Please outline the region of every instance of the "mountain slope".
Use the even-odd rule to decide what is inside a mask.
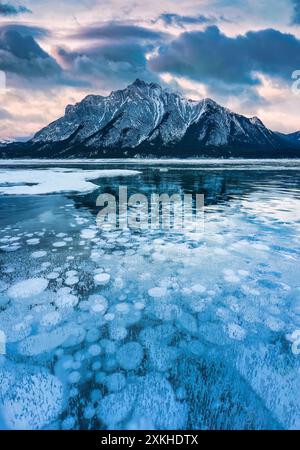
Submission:
[[[256,117],[248,118],[230,111],[210,99],[205,99],[198,102],[186,99],[177,94],[164,90],[157,84],[137,80],[124,90],[114,91],[108,96],[89,95],[77,104],[67,106],[63,117],[53,122],[35,134],[32,140],[23,145],[14,144],[1,153],[19,156],[40,157],[148,157],[152,156],[163,157],[218,156],[277,157],[298,155],[300,141],[283,134],[272,132]]]

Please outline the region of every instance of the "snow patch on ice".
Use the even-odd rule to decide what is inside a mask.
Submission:
[[[0,190],[0,194],[11,195],[38,195],[65,192],[91,192],[99,187],[90,181],[100,178],[125,176],[138,175],[140,172],[132,170],[120,170],[116,169],[108,170],[83,170],[56,168],[51,169],[36,169],[18,170],[16,169],[0,170],[1,183]]]

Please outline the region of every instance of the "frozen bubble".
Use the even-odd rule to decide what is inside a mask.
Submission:
[[[29,239],[26,241],[28,245],[36,245],[40,243],[40,239],[38,238],[31,238],[33,239]]]
[[[92,365],[92,370],[96,372],[100,370],[101,368],[101,362],[99,361],[95,361]]]
[[[106,396],[100,401],[99,406],[97,410],[97,414],[99,418],[103,423],[111,428],[115,426],[120,422],[126,419],[133,407],[135,402],[136,394],[134,388],[132,388],[119,392],[110,394]]]
[[[66,277],[72,277],[77,275],[79,273],[75,270],[70,270],[66,272]]]
[[[265,325],[272,330],[272,331],[277,332],[284,330],[285,326],[285,323],[281,320],[272,316],[270,316],[265,319]]]
[[[114,286],[119,289],[122,289],[124,286],[124,280],[121,278],[119,277],[115,279],[114,282]]]
[[[244,340],[246,333],[245,329],[243,328],[239,325],[235,323],[229,323],[227,326],[228,334],[231,339],[239,340],[240,341]]]
[[[68,370],[72,368],[73,366],[73,359],[71,355],[65,355],[67,356],[63,356],[63,357],[60,362],[61,362],[62,367],[66,370]]]
[[[36,259],[44,257],[48,254],[47,253],[46,251],[37,251],[35,252],[34,252],[30,255],[31,257]]]
[[[21,247],[17,245],[5,245],[7,246],[2,246],[0,247],[2,251],[7,252],[12,252],[16,251]]]
[[[54,326],[58,324],[61,320],[61,317],[59,313],[55,311],[51,312],[48,312],[50,313],[44,315],[41,320],[41,325],[46,326]]]
[[[71,288],[69,287],[63,287],[59,289],[58,288],[57,293],[58,295],[67,294],[69,294],[71,292]]]
[[[178,323],[183,330],[188,332],[189,333],[193,334],[197,334],[198,330],[197,321],[194,316],[188,313],[183,312],[183,313],[179,315],[178,319]]]
[[[98,389],[94,389],[91,393],[90,397],[92,402],[95,403],[99,402],[101,400],[102,396],[102,394],[100,390]]]
[[[143,360],[144,354],[142,346],[137,342],[130,342],[123,345],[117,352],[116,356],[118,362],[123,369],[128,370],[134,370],[138,368]]]
[[[84,417],[86,420],[90,420],[96,415],[96,411],[92,404],[89,405],[85,408],[83,413]]]
[[[89,297],[90,309],[92,312],[100,314],[104,314],[106,311],[108,307],[108,303],[104,296],[98,295],[94,294],[96,295],[92,295]]]
[[[31,278],[16,283],[9,288],[7,292],[8,297],[16,300],[20,300],[35,296],[40,294],[46,289],[48,285],[48,281],[43,278]]]
[[[111,339],[114,340],[122,340],[126,338],[128,333],[126,328],[123,326],[118,325],[115,323],[111,323],[109,327],[109,334]]]
[[[260,243],[254,243],[256,244],[252,244],[252,247],[258,250],[265,251],[271,250],[270,249],[267,245]]]
[[[116,343],[107,339],[103,339],[102,341],[101,339],[101,344],[105,351],[105,353],[109,354],[113,354],[115,353],[117,348]]]
[[[79,280],[80,279],[76,276],[69,276],[67,279],[66,277],[65,284],[69,286],[73,286],[77,284],[78,284]]]
[[[192,285],[191,290],[196,293],[203,293],[207,290],[206,289],[203,285],[199,284],[194,284],[196,285]]]
[[[71,294],[67,294],[59,293],[55,301],[55,305],[56,304],[58,308],[71,308],[75,307],[78,303],[79,300],[78,299],[75,295]]]
[[[7,428],[14,430],[20,429],[25,430],[38,430],[53,422],[58,417],[62,410],[63,404],[63,386],[59,380],[45,369],[41,367],[25,366],[16,364],[13,366],[6,365],[0,368],[0,376],[1,414],[5,422]]]
[[[158,252],[156,252],[152,254],[152,259],[155,261],[163,262],[167,259],[165,255]]]
[[[69,430],[74,429],[75,425],[76,425],[76,421],[74,417],[72,416],[67,416],[62,422],[62,426],[61,426],[63,430]]]
[[[241,276],[245,277],[250,275],[249,271],[244,270],[240,269],[242,270],[238,270],[238,274]]]
[[[87,331],[86,337],[86,341],[90,343],[94,342],[98,340],[100,336],[100,330],[98,328],[94,327]]]
[[[106,321],[113,321],[115,317],[115,314],[111,313],[109,313],[105,315],[104,318]]]
[[[180,429],[185,429],[187,422],[188,412],[186,403],[177,401],[172,387],[168,380],[160,374],[156,373],[151,373],[142,378],[138,384],[135,397],[134,406],[134,410],[132,415],[133,419],[144,420],[147,424],[146,429],[160,429],[167,430]]]
[[[96,230],[88,229],[85,229],[81,230],[81,238],[86,239],[91,239],[95,237],[97,233],[97,231]]]
[[[150,296],[154,298],[159,298],[163,297],[167,295],[167,289],[163,287],[155,287],[148,290],[149,297]]]
[[[81,377],[80,372],[76,371],[74,371],[70,373],[68,377],[68,381],[72,384],[77,384],[80,380]]]
[[[97,285],[105,285],[109,283],[110,279],[110,275],[106,273],[99,273],[94,276],[94,280]]]
[[[91,356],[96,356],[100,355],[102,350],[100,346],[96,344],[94,344],[89,347],[88,351]]]
[[[124,375],[120,373],[114,373],[114,374],[107,376],[105,382],[106,385],[108,390],[111,392],[116,392],[121,390],[125,387],[126,383],[126,379]]]
[[[129,304],[125,303],[118,303],[115,307],[117,312],[124,313],[128,313],[130,309],[130,308]]]
[[[55,279],[59,278],[59,273],[57,272],[50,272],[50,273],[46,275],[46,278],[50,280],[57,280]]]
[[[223,271],[224,275],[224,280],[228,282],[229,283],[238,283],[240,282],[240,278],[234,273],[235,272],[229,269],[227,271],[227,269]]]
[[[96,383],[100,384],[104,384],[106,377],[106,376],[105,372],[99,372],[95,375],[95,379]]]
[[[187,395],[186,389],[182,386],[180,386],[176,391],[176,395],[177,399],[182,400],[186,399]]]
[[[20,354],[27,356],[31,356],[38,355],[52,351],[63,345],[65,346],[70,345],[77,345],[83,341],[85,336],[84,329],[78,325],[73,323],[69,323],[58,327],[49,332],[45,332],[35,335],[30,336],[26,338],[19,343],[18,347]]]
[[[52,247],[58,248],[66,246],[66,242],[62,241],[57,241],[59,242],[56,242],[52,244],[54,246]]]
[[[134,308],[137,310],[143,310],[145,308],[145,304],[142,302],[135,302],[134,304]]]

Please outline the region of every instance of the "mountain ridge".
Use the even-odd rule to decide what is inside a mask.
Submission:
[[[156,157],[286,157],[300,156],[300,132],[285,134],[269,130],[257,116],[250,118],[237,114],[208,98],[196,101],[183,97],[177,93],[164,89],[158,83],[148,83],[138,79],[123,90],[112,91],[109,96],[89,95],[74,105],[67,105],[63,116],[40,130],[28,142],[3,145],[0,149],[0,157],[74,158],[79,157],[85,158]]]

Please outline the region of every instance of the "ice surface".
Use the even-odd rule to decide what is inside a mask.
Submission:
[[[71,193],[48,197],[0,198],[1,208],[10,212],[12,203],[19,215],[0,227],[1,280],[0,285],[0,329],[6,337],[6,355],[0,357],[0,374],[5,373],[0,382],[0,418],[7,417],[6,428],[19,427],[22,420],[27,428],[117,428],[226,429],[299,428],[299,354],[295,353],[300,326],[299,239],[297,172],[293,172],[292,181],[285,172],[280,190],[272,189],[281,177],[273,175],[256,182],[257,173],[228,174],[193,172],[191,166],[187,178],[182,170],[172,170],[173,162],[166,173],[147,169],[142,188],[151,192],[161,177],[166,177],[158,188],[177,187],[184,179],[190,189],[204,186],[209,197],[205,215],[205,235],[201,236],[189,233],[135,232],[128,230],[106,231],[96,227],[94,209],[96,193],[78,196]],[[139,190],[142,176],[128,179],[133,192]],[[114,193],[120,181],[105,179],[105,188]],[[16,387],[7,397],[9,382]],[[15,414],[19,398],[21,418]],[[12,253],[1,247],[17,247]],[[52,247],[56,242],[66,244]]]

